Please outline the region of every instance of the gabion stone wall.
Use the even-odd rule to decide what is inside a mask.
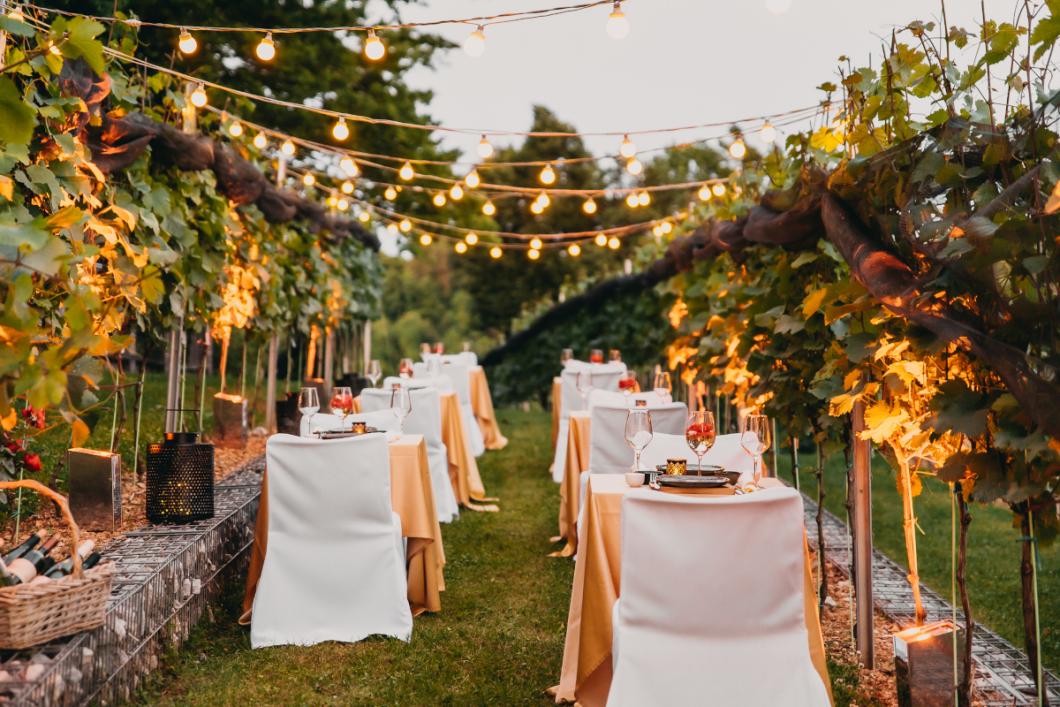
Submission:
[[[182,645],[210,602],[220,592],[228,575],[243,573],[249,555],[264,463],[262,456],[215,485],[215,518],[183,525],[147,527],[127,534],[104,548],[105,559],[118,565],[103,627],[34,648],[0,655],[0,703],[31,706],[53,705],[114,704],[128,701],[144,676],[157,667],[163,651]]]

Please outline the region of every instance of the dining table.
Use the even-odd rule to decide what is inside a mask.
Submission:
[[[507,438],[501,433],[495,412],[488,380],[485,371],[482,366],[474,366],[469,373],[469,381],[471,404],[474,416],[481,430],[486,450],[502,450],[508,443]]]
[[[644,487],[632,489],[621,474],[591,474],[588,479],[579,547],[576,558],[559,684],[547,690],[557,703],[576,702],[584,707],[606,704],[612,676],[612,609],[620,595],[621,559],[621,509],[623,496],[631,492],[653,492]],[[804,602],[809,651],[814,668],[820,674],[831,700],[831,692],[808,547],[804,536]],[[732,488],[708,489],[708,495],[736,493]],[[774,479],[765,479],[763,485],[782,483]]]
[[[407,584],[407,597],[414,616],[428,612],[435,613],[441,611],[441,592],[445,591],[444,568],[446,560],[440,525],[437,516],[430,476],[426,444],[422,435],[407,434],[388,437],[392,507],[401,519],[402,535],[406,540]],[[245,589],[240,623],[246,624],[250,622],[254,599],[266,555],[268,540],[268,468],[264,472]]]
[[[550,554],[557,557],[569,557],[574,555],[577,549],[578,539],[577,525],[579,510],[581,473],[589,469],[590,440],[591,430],[591,412],[587,411],[574,411],[570,414],[567,436],[567,450],[562,479],[560,485],[560,499],[558,523],[559,527],[559,534],[551,539],[553,543],[564,542],[564,548]]]

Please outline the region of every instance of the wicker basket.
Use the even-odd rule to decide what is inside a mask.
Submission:
[[[46,583],[20,585],[0,588],[0,649],[22,649],[103,625],[105,606],[110,593],[114,564],[106,563],[86,571],[82,569],[80,556],[72,551],[74,561],[71,575]],[[34,490],[55,502],[59,508],[71,534],[71,548],[76,549],[80,541],[80,533],[64,497],[36,481],[0,482],[0,490],[23,488]]]

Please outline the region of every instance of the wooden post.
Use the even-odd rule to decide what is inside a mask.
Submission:
[[[870,466],[870,441],[860,439],[860,433],[865,429],[864,414],[864,402],[856,401],[852,410],[853,478],[853,533],[855,606],[855,641],[861,664],[871,669],[874,664],[873,623],[872,555],[872,512]]]
[[[371,320],[365,320],[363,327],[363,331],[362,335],[364,351],[363,366],[362,371],[367,371],[372,357],[371,328]]]
[[[323,362],[324,394],[330,401],[334,378],[334,356],[335,334],[332,327],[326,327],[323,356]]]
[[[179,414],[176,409],[182,406],[179,399],[180,389],[180,363],[181,359],[180,352],[182,343],[181,326],[179,324],[170,331],[167,352],[166,366],[167,380],[166,408],[165,413],[164,432],[171,432],[176,431]]]
[[[268,354],[266,392],[266,410],[265,425],[269,434],[275,433],[277,428],[276,421],[276,390],[279,348],[279,336],[275,333],[270,337]]]

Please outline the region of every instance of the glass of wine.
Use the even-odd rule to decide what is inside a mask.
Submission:
[[[444,354],[445,348],[443,342],[439,341],[434,344],[434,353],[438,355]]]
[[[702,458],[713,446],[716,440],[716,429],[714,416],[712,412],[704,410],[697,410],[689,414],[685,432],[686,442],[697,458],[697,475],[702,475]]]
[[[371,383],[373,388],[376,386],[382,375],[381,365],[379,360],[372,359],[369,363],[367,369],[366,376]]]
[[[399,365],[399,377],[407,379],[413,377],[414,369],[412,358],[402,358]]]
[[[643,451],[653,439],[653,430],[651,414],[647,409],[633,408],[628,411],[625,424],[625,438],[629,446],[633,449],[634,455],[633,472],[640,472],[640,459]]]
[[[758,414],[749,414],[740,421],[740,443],[745,452],[753,457],[754,464],[753,479],[756,487],[760,484],[762,472],[762,456],[771,444],[771,428],[769,419],[766,415]]]
[[[299,394],[298,403],[298,407],[301,413],[309,416],[307,426],[311,434],[312,431],[312,418],[320,409],[319,395],[316,387],[303,387]]]
[[[345,423],[348,416],[353,413],[354,405],[352,392],[349,387],[339,386],[334,389],[330,405],[333,411],[341,412],[342,418],[341,428],[345,431]]]
[[[590,355],[590,363],[596,364],[600,364],[604,363],[604,355],[602,349],[592,349]]]
[[[574,356],[573,349],[569,348],[564,348],[561,353],[561,364],[565,364],[569,361],[573,360]]]
[[[390,405],[399,424],[399,431],[402,435],[405,421],[412,411],[412,402],[410,392],[406,387],[399,384],[394,384],[391,388],[391,394]]]
[[[618,380],[619,389],[625,393],[627,397],[637,392],[639,388],[635,372],[628,370],[624,376]]]
[[[653,388],[654,392],[658,395],[665,401],[670,401],[672,393],[672,384],[669,372],[663,371],[656,372]]]

